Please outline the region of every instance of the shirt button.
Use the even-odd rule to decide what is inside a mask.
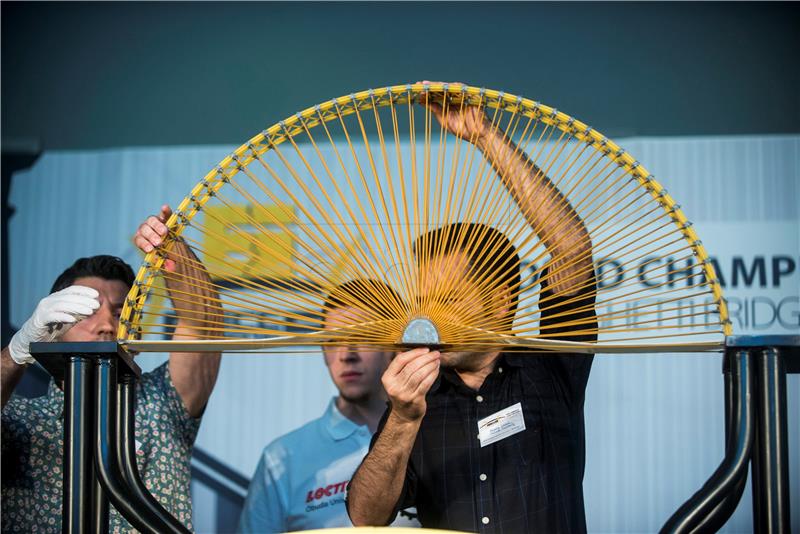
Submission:
[[[489,518],[484,516],[481,520],[484,525],[489,524],[490,520]]]
[[[479,479],[482,481],[486,481],[487,479],[487,475],[482,473],[481,475],[480,473]]]
[[[498,373],[503,373],[503,368],[501,367],[498,368]]]
[[[476,401],[480,403],[483,402],[484,399],[483,398],[481,395],[477,395],[476,397]]]

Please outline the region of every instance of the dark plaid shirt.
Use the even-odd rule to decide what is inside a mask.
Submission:
[[[427,410],[410,456],[404,487],[397,510],[416,505],[422,527],[491,533],[566,532],[586,532],[582,485],[585,461],[584,394],[592,362],[591,355],[545,353],[505,354],[500,357],[493,372],[488,376],[478,391],[467,388],[452,369],[444,369],[427,396]],[[478,421],[520,401],[522,405],[526,430],[481,448],[478,438]],[[597,336],[573,336],[564,337],[574,341],[595,341]],[[550,319],[544,315],[542,324],[564,321],[564,317]],[[593,310],[573,317],[597,318]],[[372,442],[377,438],[388,416],[388,409]],[[553,315],[567,309],[559,306],[549,309]],[[581,303],[594,302],[591,297]],[[586,324],[574,328],[586,329]]]

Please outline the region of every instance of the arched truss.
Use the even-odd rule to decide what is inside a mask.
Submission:
[[[381,346],[399,346],[410,321],[421,318],[435,329],[439,344],[452,349],[508,347],[595,352],[717,350],[731,331],[719,284],[699,238],[677,204],[640,163],[609,139],[576,119],[540,103],[505,93],[463,85],[416,83],[360,92],[317,105],[291,116],[250,139],[202,178],[169,221],[170,234],[164,245],[146,256],[122,313],[118,339],[134,350],[215,350],[238,351],[348,343]],[[507,294],[519,300],[514,323],[488,320],[497,290],[491,282],[505,273],[488,258],[467,281],[457,267],[440,268],[434,292],[422,275],[437,251],[420,251],[419,235],[462,222],[476,222],[502,231],[517,247],[521,260],[521,280]],[[444,104],[444,114],[459,114],[473,106],[482,111],[493,132],[506,136],[508,158],[528,157],[526,171],[536,179],[545,175],[567,200],[549,214],[550,223],[533,228],[529,214],[519,207],[526,192],[509,192],[508,179],[470,139],[450,134],[435,117],[430,103]],[[592,284],[599,326],[572,324],[571,334],[563,335],[561,325],[541,325],[539,319],[553,298],[543,293],[544,285],[577,261],[568,254],[556,258],[546,242],[574,222],[578,216],[591,241],[591,267],[583,269],[584,289]],[[180,313],[201,299],[211,307],[193,323],[203,340],[196,342],[165,341]],[[322,305],[332,295],[338,303],[362,310],[331,322]],[[167,257],[197,267],[183,274],[163,269]],[[164,283],[183,283],[170,304]],[[478,238],[447,229],[460,243]],[[487,259],[500,244],[491,240],[485,244]],[[576,342],[586,334],[597,334],[597,343]],[[212,280],[209,285],[193,255],[201,260]],[[352,280],[369,282],[337,290]],[[175,244],[179,236],[194,254]]]

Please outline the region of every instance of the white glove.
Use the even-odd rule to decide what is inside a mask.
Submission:
[[[89,287],[74,285],[49,295],[42,299],[37,306],[33,314],[12,338],[8,346],[11,357],[18,364],[27,364],[36,361],[30,354],[30,342],[48,342],[58,339],[79,321],[91,315],[100,307],[98,291]]]

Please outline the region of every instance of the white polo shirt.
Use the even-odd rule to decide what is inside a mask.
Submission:
[[[345,507],[345,491],[350,479],[368,451],[371,435],[367,426],[359,426],[341,414],[337,408],[334,396],[323,416],[275,440],[264,449],[254,477],[250,484],[247,497],[237,530],[242,533],[266,533],[352,526]],[[419,526],[417,522],[398,517],[394,525]]]

